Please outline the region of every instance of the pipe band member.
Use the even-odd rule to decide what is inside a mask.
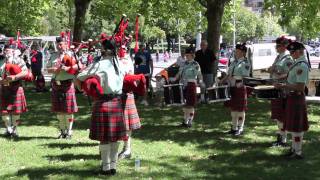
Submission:
[[[183,85],[183,91],[184,97],[186,101],[185,107],[183,108],[184,114],[184,119],[181,125],[181,126],[186,127],[191,127],[193,122],[195,112],[195,108],[197,101],[197,97],[196,90],[197,84],[201,84],[199,85],[203,87],[205,86],[203,82],[200,66],[194,59],[194,50],[191,48],[189,48],[185,50],[186,61],[184,65],[185,66],[180,67],[179,71],[173,80],[174,81],[180,80],[180,81]]]
[[[227,83],[231,86],[230,91],[231,95],[231,99],[225,102],[225,106],[231,110],[231,115],[232,119],[231,124],[231,130],[227,133],[238,136],[243,134],[244,125],[245,119],[245,112],[247,109],[247,89],[243,82],[243,78],[249,76],[251,67],[246,57],[247,48],[245,43],[243,44],[236,44],[235,59],[230,65],[228,69],[228,75],[220,81],[223,83]]]
[[[275,84],[275,88],[280,88],[285,90],[287,99],[286,104],[284,124],[284,130],[292,134],[292,145],[290,151],[284,155],[289,158],[302,159],[302,144],[304,132],[306,132],[309,128],[307,113],[307,107],[305,97],[306,86],[309,80],[309,71],[310,65],[307,60],[304,54],[305,47],[302,43],[298,42],[294,42],[289,44],[287,48],[291,55],[294,60],[294,64],[290,68],[286,79],[286,83],[279,83]]]

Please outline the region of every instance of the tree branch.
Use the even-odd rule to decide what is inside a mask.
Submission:
[[[207,1],[205,0],[198,0],[201,5],[206,8],[207,8]]]

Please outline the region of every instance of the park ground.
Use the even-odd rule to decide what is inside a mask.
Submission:
[[[233,137],[225,133],[230,127],[230,118],[228,110],[224,108],[222,103],[198,105],[194,126],[188,130],[177,126],[182,120],[182,110],[178,107],[170,107],[138,106],[143,126],[140,130],[133,133],[133,155],[131,159],[118,161],[118,174],[110,179],[222,179],[316,179],[320,179],[320,160],[319,147],[320,137],[319,118],[320,110],[318,105],[309,103],[308,110],[310,129],[305,135],[303,150],[306,159],[300,160],[288,160],[280,155],[286,152],[288,148],[274,148],[270,147],[272,141],[275,141],[276,124],[270,120],[269,102],[251,98],[245,125],[245,134],[240,137]],[[16,140],[10,140],[0,135],[0,179],[105,179],[106,177],[97,174],[100,167],[100,157],[98,151],[98,142],[88,139],[90,119],[90,109],[86,97],[78,94],[79,113],[76,114],[76,121],[74,127],[74,137],[70,140],[60,140],[56,139],[58,132],[57,128],[58,124],[54,114],[50,112],[50,92],[37,94],[26,92],[29,111],[22,116],[22,123],[19,128],[20,138]],[[135,172],[134,161],[137,156],[141,161],[141,168]]]

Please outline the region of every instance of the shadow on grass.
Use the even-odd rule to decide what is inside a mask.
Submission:
[[[65,154],[61,155],[53,155],[43,156],[50,161],[65,161],[82,160],[99,160],[101,159],[99,155],[95,155],[81,154],[76,154],[78,155],[72,154]]]
[[[48,144],[44,144],[41,146],[45,146],[49,148],[56,148],[65,149],[69,148],[82,147],[95,147],[99,145],[99,143],[79,143],[75,144],[65,143],[50,143]]]

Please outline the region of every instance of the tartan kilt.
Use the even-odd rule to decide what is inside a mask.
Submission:
[[[57,85],[55,80],[53,80],[51,81],[52,89],[51,97],[52,105],[52,109],[51,107],[52,112],[59,112],[72,114],[73,113],[78,112],[78,108],[76,100],[74,84],[73,83],[71,80],[61,81],[61,85]]]
[[[284,107],[285,103],[286,103],[284,99],[280,98],[276,99],[272,99],[271,102],[271,119],[275,119],[281,122],[284,122],[284,117],[285,111]]]
[[[108,143],[109,142],[115,142],[121,140],[128,140],[127,131],[122,103],[122,99],[116,97],[108,99],[100,98],[94,102],[93,106],[89,137],[90,139]]]
[[[196,87],[196,83],[192,82],[188,82],[187,86],[184,89],[184,97],[186,101],[186,106],[192,106],[194,107],[196,105],[197,101]]]
[[[247,105],[247,91],[245,86],[241,86],[243,87],[231,87],[230,90],[231,97],[230,100],[229,100],[224,103],[225,107],[228,107],[232,111],[242,112],[248,110]]]
[[[27,111],[27,106],[26,99],[25,97],[23,88],[21,86],[20,82],[15,82],[13,83],[12,83],[8,86],[2,86],[1,89],[0,93],[1,99],[1,106],[0,106],[2,115],[3,114],[9,114],[7,113],[15,114],[19,114],[23,113]]]
[[[127,93],[126,96],[127,94],[126,98],[123,98],[123,102],[121,103],[125,104],[124,109],[124,114],[125,122],[127,130],[127,131],[131,130],[135,130],[140,128],[141,126],[140,120],[137,109],[135,103],[135,101],[133,93]]]
[[[291,93],[293,94],[288,95],[287,97],[285,113],[285,117],[284,128],[286,131],[293,132],[300,132],[307,131],[309,127],[307,113],[307,108],[305,99],[305,95],[303,94]]]

